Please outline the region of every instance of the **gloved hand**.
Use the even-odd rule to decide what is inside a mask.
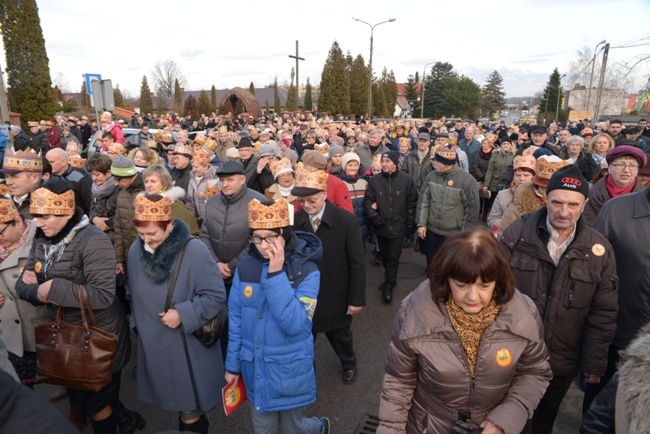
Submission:
[[[462,434],[479,434],[484,430],[480,426],[476,424],[471,421],[456,420],[452,428],[453,433]]]
[[[498,184],[497,188],[497,192],[498,192],[507,188],[507,185],[502,183]]]

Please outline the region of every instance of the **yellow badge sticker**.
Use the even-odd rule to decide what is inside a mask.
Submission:
[[[452,186],[454,185],[454,181],[453,180],[449,180],[447,184],[449,185],[447,186]]]
[[[592,246],[592,253],[597,256],[599,257],[604,255],[605,253],[605,247],[601,244],[597,243]]]
[[[253,290],[252,286],[248,285],[249,286],[246,286],[244,290],[244,294],[246,298],[250,298],[253,294]]]
[[[42,269],[42,263],[40,262],[36,262],[34,266],[35,271],[36,273],[40,273]]]
[[[20,268],[19,273],[22,274],[24,270],[24,266]]]
[[[496,354],[496,361],[498,365],[502,367],[506,367],[510,365],[512,362],[512,357],[510,353],[507,349],[503,348],[503,349],[498,350]]]
[[[308,314],[308,318],[311,322],[316,307],[317,301],[317,299],[306,297],[301,297],[299,300],[303,305]]]

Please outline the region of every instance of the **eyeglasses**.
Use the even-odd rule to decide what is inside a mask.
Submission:
[[[297,198],[296,201],[301,203],[302,204],[307,203],[313,205],[317,203],[320,198],[319,196],[312,197],[308,198]]]
[[[3,237],[6,230],[11,226],[12,226],[15,221],[15,220],[8,222],[6,226],[0,232],[0,237]]]
[[[625,169],[629,169],[630,171],[634,171],[639,169],[639,165],[637,164],[636,164],[614,163],[609,165],[609,167],[613,167],[616,169],[624,170]]]
[[[267,244],[271,244],[275,243],[275,242],[279,236],[280,235],[269,235],[265,237],[261,237],[257,235],[252,235],[251,234],[250,239],[253,243],[258,245],[262,243],[265,240]]]

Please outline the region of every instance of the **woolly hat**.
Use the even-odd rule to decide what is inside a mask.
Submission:
[[[388,151],[383,153],[381,159],[386,158],[390,159],[397,167],[399,164],[399,153],[395,151]]]
[[[344,152],[344,150],[342,146],[338,145],[332,145],[329,150],[329,156],[331,159],[334,155],[341,154],[341,156]]]
[[[639,148],[634,146],[624,145],[618,145],[607,153],[606,158],[607,163],[610,164],[617,158],[624,156],[630,156],[636,158],[639,163],[640,167],[644,167],[647,162],[647,158],[644,152]]]
[[[230,159],[238,159],[239,157],[239,153],[237,148],[233,147],[226,149],[226,157]]]
[[[447,148],[449,147],[439,147],[436,151],[433,157],[437,162],[450,166],[452,166],[456,163],[457,159],[457,153],[455,147]]]
[[[305,165],[308,165],[320,170],[325,170],[327,163],[325,157],[319,152],[315,150],[305,150],[302,156],[302,160]]]
[[[339,145],[339,146],[343,146],[345,142],[345,140],[341,137],[337,135],[332,135],[334,136],[330,136],[329,139],[330,146]]]
[[[268,156],[279,157],[279,152],[277,146],[271,143],[267,142],[260,147],[258,153],[259,157],[264,157]]]
[[[113,159],[111,166],[111,173],[113,177],[118,178],[122,178],[135,176],[138,172],[138,171],[133,160],[123,155],[119,155]]]
[[[343,155],[342,160],[342,167],[345,168],[349,162],[354,161],[355,161],[360,164],[360,158],[356,153],[352,152],[348,152]]]
[[[554,190],[560,189],[579,192],[587,199],[589,195],[589,186],[588,182],[576,164],[570,164],[555,171],[548,182],[546,189],[546,193],[547,195]]]
[[[587,127],[581,131],[581,135],[583,138],[586,137],[593,137],[594,135],[593,131],[591,128]]]
[[[639,175],[650,176],[650,154],[646,154],[646,158],[648,162],[640,169],[639,174]]]

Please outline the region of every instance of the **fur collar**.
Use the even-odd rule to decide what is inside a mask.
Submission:
[[[186,193],[182,187],[174,186],[168,190],[159,194],[170,199],[172,204],[173,205],[177,200],[182,202],[184,198]],[[147,194],[145,190],[139,193],[139,196],[143,196]]]
[[[539,188],[535,188],[535,185],[531,183],[527,183],[519,186],[515,192],[512,204],[513,203],[518,209],[519,215],[523,215],[531,213],[544,206],[546,199],[545,194],[539,194],[544,191]]]
[[[144,249],[144,244],[138,235],[136,242],[138,247],[140,258],[140,266],[149,279],[155,283],[159,284],[167,280],[170,276],[172,271],[172,267],[185,241],[190,237],[190,233],[186,224],[181,220],[174,218],[174,225],[167,239],[151,254]]]
[[[620,418],[629,433],[636,433],[647,432],[650,428],[650,420],[647,415],[650,408],[650,393],[648,393],[647,381],[650,370],[650,323],[639,331],[638,335],[623,352],[621,364],[619,368],[619,375],[618,394],[623,396],[617,398],[617,404],[622,403],[624,408],[616,408],[617,426]]]

